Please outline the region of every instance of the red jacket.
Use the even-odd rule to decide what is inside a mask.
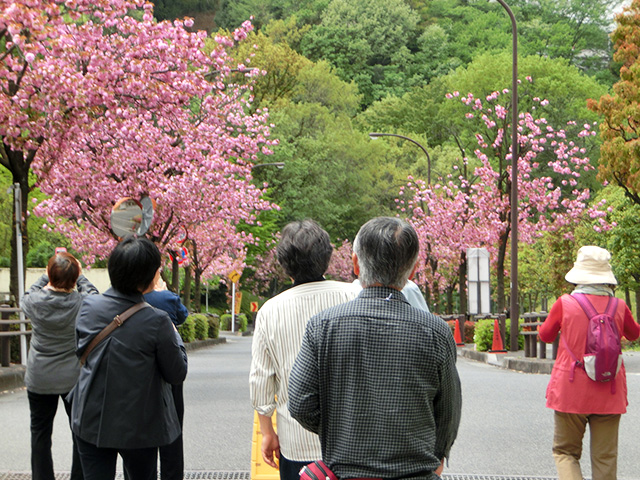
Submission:
[[[574,361],[561,340],[559,346],[558,355],[555,362],[546,394],[547,401],[546,406],[560,412],[584,414],[621,414],[626,412],[627,396],[626,374],[624,364],[615,379],[615,393],[613,393],[610,382],[599,382],[591,380],[583,369],[576,367],[574,382],[568,381]],[[563,295],[554,303],[546,320],[539,330],[540,339],[548,343],[553,342],[560,330],[569,348],[578,359],[582,359],[586,344],[589,319],[577,302],[568,295]],[[619,300],[615,316],[615,321],[621,336],[633,341],[640,336],[640,325],[634,320],[631,312],[623,300]],[[609,297],[598,295],[586,295],[598,312],[604,312]]]

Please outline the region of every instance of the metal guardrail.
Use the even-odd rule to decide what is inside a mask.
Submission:
[[[0,366],[5,367],[10,366],[11,354],[11,346],[10,341],[11,337],[32,334],[31,330],[12,331],[8,327],[13,324],[31,324],[30,320],[9,319],[10,315],[21,312],[22,309],[10,307],[6,305],[0,305]],[[21,359],[21,363],[26,363],[26,359]]]

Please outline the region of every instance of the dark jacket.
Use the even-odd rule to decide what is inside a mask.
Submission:
[[[185,379],[187,371],[187,356],[184,346],[167,313],[152,307],[147,307],[137,312],[99,344],[91,353],[82,369],[77,383],[70,395],[73,402],[71,423],[73,432],[82,439],[101,448],[145,448],[166,445],[175,440],[181,431],[169,384],[179,384]],[[77,355],[81,356],[93,338],[116,316],[143,299],[141,294],[125,295],[112,288],[102,295],[88,297],[84,300],[76,322]]]
[[[157,291],[155,290],[144,295],[145,301],[154,307],[164,311],[168,313],[172,322],[177,326],[183,324],[189,313],[186,307],[182,304],[179,296],[168,290],[163,290]]]

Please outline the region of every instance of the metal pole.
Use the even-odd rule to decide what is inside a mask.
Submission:
[[[507,4],[502,0],[497,0],[507,12],[511,20],[512,26],[512,50],[513,54],[512,67],[512,156],[511,183],[511,281],[510,312],[511,323],[510,334],[510,351],[518,351],[518,318],[519,314],[518,299],[518,215],[519,211],[518,204],[518,186],[517,182],[518,164],[518,134],[517,130],[518,120],[517,66],[517,26],[515,16]]]
[[[385,133],[369,133],[369,137],[373,139],[384,136],[397,137],[408,141],[416,145],[421,148],[427,157],[428,163],[428,185],[431,185],[431,161],[430,156],[426,148],[416,141],[408,137],[401,135],[397,134]]]
[[[16,225],[16,243],[17,257],[18,279],[18,286],[19,298],[16,303],[20,308],[20,302],[24,294],[24,269],[23,248],[22,225],[22,207],[21,188],[19,183],[14,183],[14,205]],[[26,365],[27,359],[27,342],[26,335],[22,334],[20,339],[21,355],[21,364]],[[19,313],[20,325],[20,332],[26,332],[25,315],[21,308]]]
[[[231,327],[232,334],[235,330],[234,331],[235,323],[235,295],[236,283],[232,281],[232,296]]]

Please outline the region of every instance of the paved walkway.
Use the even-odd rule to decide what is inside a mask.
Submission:
[[[550,374],[554,363],[551,359],[551,345],[547,345],[547,359],[525,358],[523,351],[501,353],[477,352],[473,343],[458,348],[458,354],[469,359],[520,372],[538,374]],[[0,392],[20,388],[24,386],[23,382],[25,370],[25,366],[13,364],[9,367],[0,367]],[[624,361],[627,372],[632,373],[640,373],[640,351],[629,351],[624,353]],[[188,351],[227,341],[223,338],[195,342],[186,345]]]
[[[547,345],[547,359],[530,358],[526,358],[523,351],[501,353],[479,352],[475,351],[475,345],[470,344],[458,348],[458,355],[462,356],[469,359],[520,372],[538,374],[550,374],[554,364],[554,360],[551,360],[551,345]],[[628,351],[623,353],[624,365],[628,373],[640,373],[640,351]]]
[[[548,375],[523,375],[507,369],[507,359],[523,357],[522,352],[499,354],[474,353],[471,346],[459,348],[459,368],[466,393],[460,439],[449,472],[443,477],[447,480],[485,480],[494,479],[533,480],[552,479],[555,472],[549,451],[551,439],[551,416],[544,406],[544,389],[548,380]],[[247,447],[251,432],[253,413],[248,402],[248,387],[246,379],[250,358],[251,339],[227,335],[224,344],[219,347],[201,349],[191,355],[189,381],[185,389],[191,407],[185,417],[187,464],[186,479],[235,480],[249,480],[250,453]],[[0,480],[29,480],[28,470],[28,411],[24,389],[0,396],[5,401],[0,408],[9,418],[0,425],[3,447],[0,454]],[[625,458],[622,462],[620,478],[637,479],[635,463],[631,459],[637,450],[636,441],[640,436],[637,405],[634,401],[623,428],[621,451]],[[68,463],[69,437],[64,415],[58,415],[58,436],[54,438],[54,457],[61,472],[56,480],[68,480]],[[630,398],[640,398],[640,374],[630,375]],[[627,358],[630,369],[637,369],[640,357],[637,353]],[[523,421],[518,412],[525,403],[532,417]],[[468,361],[467,356],[478,355],[478,361]],[[530,363],[539,363],[537,359],[529,359]]]

